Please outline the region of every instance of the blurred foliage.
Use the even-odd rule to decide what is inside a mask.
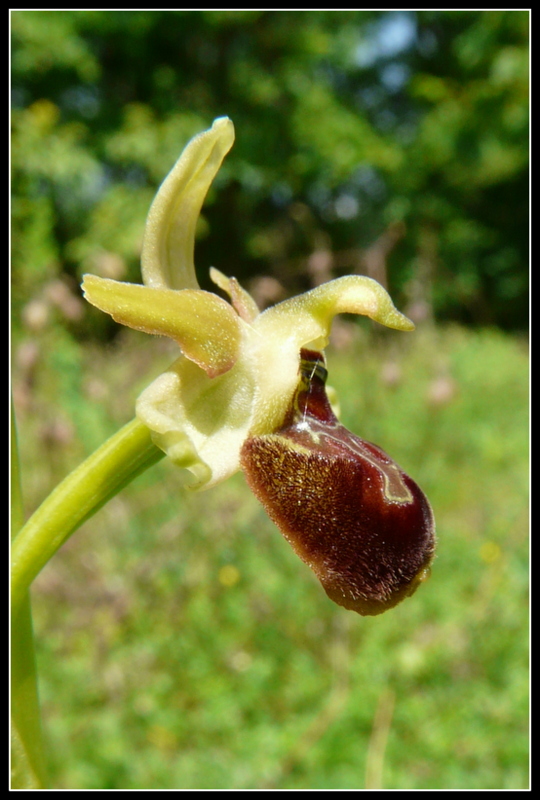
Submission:
[[[263,303],[342,273],[360,271],[387,283],[397,302],[419,320],[433,312],[438,318],[524,329],[528,321],[528,10],[412,11],[116,11],[90,10],[17,10],[12,12],[13,296],[17,319],[40,333],[51,314],[61,317],[70,337],[109,336],[115,328],[101,315],[77,306],[78,284],[84,271],[134,281],[140,280],[139,258],[144,220],[154,193],[190,137],[224,113],[234,120],[238,138],[209,198],[200,228],[197,259],[201,284],[207,286],[210,264],[248,283],[259,276],[273,276],[280,284],[255,282]]]
[[[182,486],[182,473],[163,461],[110,502],[68,542],[37,578],[33,593],[40,685],[52,785],[58,789],[487,789],[527,789],[528,778],[528,533],[527,346],[522,340],[495,331],[448,328],[374,338],[356,325],[341,323],[334,334],[342,349],[328,348],[330,380],[339,393],[344,424],[384,448],[423,486],[435,509],[439,542],[431,577],[412,598],[378,618],[362,618],[331,603],[312,574],[265,515],[239,475],[207,493],[188,493]],[[135,374],[164,366],[171,354],[158,354],[151,338],[127,331],[108,352],[89,345],[81,366],[84,378],[61,409],[44,365],[38,366],[26,406],[18,384],[24,488],[29,509],[81,458],[81,444],[65,426],[86,419],[85,444],[90,450],[115,428],[138,389]]]
[[[203,210],[196,259],[203,287],[210,264],[238,277],[264,304],[342,273],[362,272],[387,284],[397,305],[417,320],[460,321],[478,328],[420,326],[415,336],[369,335],[369,326],[335,321],[329,380],[339,390],[344,424],[383,447],[420,483],[434,505],[440,542],[432,577],[411,600],[380,618],[363,619],[332,605],[237,477],[207,494],[185,494],[180,472],[160,463],[117,497],[64,546],[39,577],[34,590],[35,625],[52,783],[58,788],[522,789],[527,787],[527,499],[527,352],[523,342],[484,325],[524,331],[528,322],[528,11],[110,11],[106,10],[12,11],[12,235],[14,326],[14,399],[20,423],[25,510],[31,512],[62,477],[133,415],[135,397],[177,355],[170,343],[118,328],[105,316],[83,305],[78,286],[83,272],[138,282],[143,225],[153,194],[189,138],[224,113],[234,120],[238,136]]]

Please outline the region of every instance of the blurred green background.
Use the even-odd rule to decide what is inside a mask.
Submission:
[[[38,578],[33,594],[41,694],[52,786],[60,788],[385,789],[522,789],[528,787],[528,63],[528,11],[12,11],[12,216],[13,388],[20,433],[26,508],[30,514],[61,478],[132,415],[135,397],[176,355],[167,342],[118,328],[109,318],[83,304],[78,286],[83,272],[137,282],[144,219],[156,189],[191,136],[225,113],[236,123],[237,140],[207,199],[195,255],[202,287],[210,265],[239,278],[263,306],[341,274],[365,273],[386,284],[397,305],[418,323],[415,334],[398,334],[346,319],[337,320],[328,357],[331,384],[339,391],[344,425],[387,450],[424,488],[435,510],[440,544],[430,580],[413,597],[381,617],[362,618],[332,605],[237,476],[206,494],[186,493],[181,474],[164,461],[137,480],[73,536]]]

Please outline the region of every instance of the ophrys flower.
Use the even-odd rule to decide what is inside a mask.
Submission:
[[[143,286],[84,276],[85,298],[119,322],[145,332],[169,336],[179,344],[182,355],[141,394],[136,406],[137,417],[152,431],[153,441],[179,466],[192,471],[194,488],[209,488],[243,468],[254,491],[300,555],[314,570],[334,601],[365,614],[379,613],[411,593],[426,573],[433,552],[434,528],[430,506],[419,488],[381,451],[344,431],[326,403],[324,412],[312,414],[316,397],[319,412],[326,397],[320,371],[333,317],[340,312],[363,314],[384,325],[401,330],[413,330],[413,324],[395,308],[386,291],[375,281],[358,275],[339,278],[261,312],[252,298],[236,281],[211,268],[211,280],[229,297],[230,302],[198,287],[193,260],[195,227],[206,193],[235,137],[231,120],[220,117],[209,130],[193,138],[162,185],[149,211],[142,251]],[[299,514],[291,513],[289,500],[294,494]],[[344,580],[334,577],[339,573],[356,573]],[[315,365],[308,381],[306,363]],[[347,506],[347,522],[338,510]],[[308,523],[315,513],[318,522]]]

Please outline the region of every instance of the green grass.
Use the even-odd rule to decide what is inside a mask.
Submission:
[[[520,789],[528,788],[528,359],[525,343],[493,331],[474,332],[453,328],[371,339],[357,328],[356,342],[344,351],[328,350],[330,382],[339,392],[343,422],[356,433],[386,449],[428,494],[436,515],[439,543],[431,577],[412,598],[378,618],[363,618],[334,606],[258,505],[240,474],[206,494],[186,493],[180,472],[164,461],[145,474],[93,518],[65,546],[38,577],[33,592],[40,686],[52,786],[65,789]],[[130,333],[112,352],[87,352],[82,359],[60,350],[46,372],[38,372],[30,388],[18,385],[24,489],[30,511],[62,476],[132,414],[134,396],[170,358],[155,341]]]

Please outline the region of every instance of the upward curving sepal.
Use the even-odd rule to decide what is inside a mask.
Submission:
[[[141,258],[143,283],[150,287],[181,289],[188,288],[199,289],[194,266],[194,246],[196,225],[204,199],[212,182],[234,141],[234,125],[228,117],[222,117],[215,120],[211,128],[192,139],[161,186],[151,206],[146,224]]]

